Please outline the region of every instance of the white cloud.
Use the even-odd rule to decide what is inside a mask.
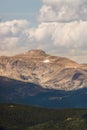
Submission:
[[[40,10],[40,13],[39,20],[42,21],[46,22],[51,21],[51,22],[53,21],[57,22],[55,21],[62,22],[68,22],[76,20],[87,20],[87,1],[85,0],[43,0],[44,5],[42,7]]]
[[[86,40],[87,34],[87,30],[84,29],[87,28],[87,21],[77,21],[75,22],[70,22],[66,24],[67,23],[58,23],[54,22],[50,23],[42,23],[37,27],[39,28],[34,29],[32,33],[33,40],[34,38],[36,42],[44,43],[43,42],[45,41],[46,44],[49,44],[50,47],[50,44],[53,45],[60,47],[71,48],[84,48],[85,50],[84,46],[85,48],[87,44]]]
[[[23,29],[28,27],[29,26],[29,22],[26,20],[11,20],[13,21],[1,22],[0,25],[0,36],[2,34],[7,35],[5,34],[10,34],[14,35],[18,33]]]
[[[18,45],[20,40],[20,38],[22,35],[25,29],[27,29],[29,26],[29,22],[25,20],[11,20],[13,21],[1,22],[0,25],[0,50],[4,50],[2,51],[12,49],[15,47],[15,49]]]
[[[18,38],[16,37],[7,37],[5,38],[1,41],[0,48],[2,50],[9,49],[7,50],[12,49],[14,49],[12,48],[16,46],[18,42]]]

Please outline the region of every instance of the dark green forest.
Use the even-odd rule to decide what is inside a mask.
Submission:
[[[87,109],[50,109],[37,107],[21,105],[11,104],[0,104],[0,130],[87,130]]]

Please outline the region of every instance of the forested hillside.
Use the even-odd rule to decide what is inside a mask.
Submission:
[[[62,110],[56,109],[47,109],[35,107],[30,106],[26,106],[11,104],[1,104],[0,107],[0,130],[87,130],[87,110],[85,109],[60,109]]]

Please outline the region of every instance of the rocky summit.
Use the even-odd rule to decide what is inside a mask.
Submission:
[[[0,76],[9,77],[7,78],[15,79],[21,81],[27,82],[31,82],[41,86],[44,88],[60,90],[65,90],[70,91],[68,90],[73,90],[85,87],[87,87],[87,64],[79,64],[71,60],[64,57],[54,56],[47,54],[44,51],[40,50],[31,50],[27,52],[17,55],[11,57],[5,56],[1,56],[0,59]]]

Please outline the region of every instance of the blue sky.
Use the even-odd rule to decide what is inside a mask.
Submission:
[[[22,18],[27,19],[31,19],[34,15],[38,13],[40,6],[41,8],[42,2],[41,0],[0,0],[0,15],[2,18],[2,20],[17,19],[24,19]]]
[[[41,49],[45,51],[50,54],[54,55],[65,56],[74,60],[81,63],[87,63],[87,11],[87,0],[0,0],[0,55],[14,55],[20,53],[25,52],[31,49]]]
[[[42,3],[42,1],[40,0],[0,0],[0,12],[3,13],[10,13],[8,12],[12,13],[10,12],[14,13],[18,13],[21,12],[19,13],[26,12],[24,13],[28,12],[32,12],[30,13],[38,11]]]

